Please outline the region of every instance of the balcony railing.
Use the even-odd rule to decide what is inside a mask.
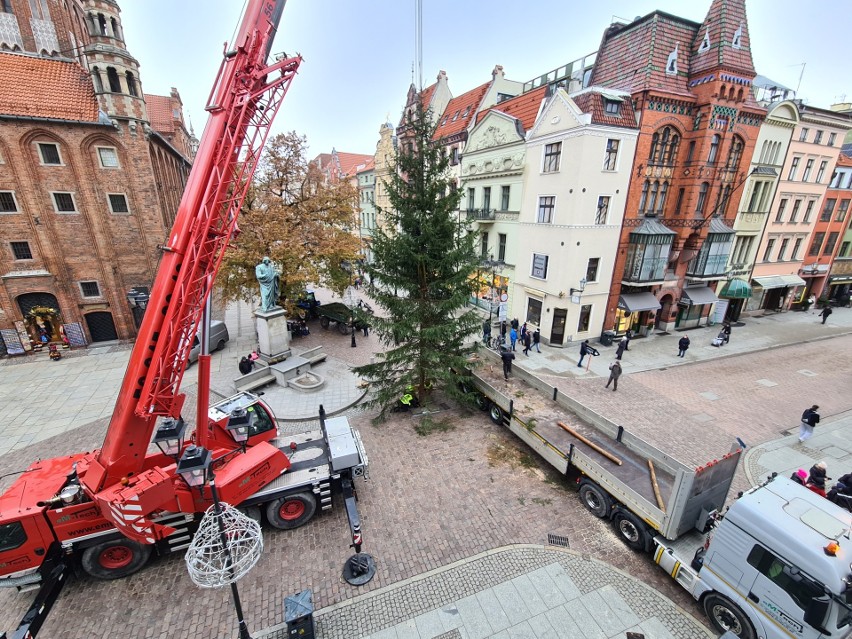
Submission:
[[[496,216],[496,209],[472,209],[468,208],[466,212],[467,220],[471,221],[490,222],[495,220]]]

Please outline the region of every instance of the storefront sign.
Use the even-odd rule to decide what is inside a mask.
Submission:
[[[546,279],[548,256],[533,253],[532,276],[541,279]]]
[[[63,324],[64,332],[68,339],[71,346],[86,346],[87,342],[80,323],[72,323],[68,324]]]
[[[16,330],[12,329],[0,329],[0,339],[2,339],[5,345],[7,353],[10,355],[20,355],[25,353],[24,347]]]

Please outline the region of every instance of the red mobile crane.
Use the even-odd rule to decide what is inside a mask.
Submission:
[[[330,509],[332,488],[342,489],[356,553],[361,553],[361,532],[353,485],[355,476],[366,476],[367,458],[358,434],[343,417],[327,421],[320,406],[320,430],[280,441],[272,412],[254,395],[244,392],[208,408],[210,366],[206,346],[199,358],[198,410],[195,434],[184,443],[183,396],[179,391],[190,350],[225,249],[236,230],[238,214],[274,118],[302,59],[280,55],[271,65],[266,61],[286,0],[249,0],[234,46],[226,51],[207,105],[209,119],[164,252],[102,448],[91,452],[34,462],[0,497],[0,586],[41,589],[13,637],[34,637],[78,557],[83,570],[94,577],[112,579],[139,571],[154,550],[161,555],[186,548],[212,498],[209,488],[194,490],[177,474],[177,462],[191,444],[211,451],[220,499],[260,517],[260,506],[265,506],[267,521],[276,528],[294,528],[310,520],[317,508]],[[159,452],[147,452],[156,428]]]

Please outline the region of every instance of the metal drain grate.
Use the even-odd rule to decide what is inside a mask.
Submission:
[[[548,534],[548,545],[559,546],[567,548],[569,547],[569,541],[568,537],[563,536],[554,534]]]
[[[627,632],[626,635],[626,639],[645,639],[645,635],[640,633],[631,632]]]
[[[444,633],[436,636],[432,639],[462,639],[462,635],[458,629],[454,629]]]

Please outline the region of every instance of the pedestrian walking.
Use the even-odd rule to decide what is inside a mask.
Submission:
[[[515,351],[516,344],[518,339],[518,335],[517,331],[515,327],[512,327],[511,332],[510,330],[510,335],[511,351]]]
[[[501,333],[502,343],[505,343],[506,339],[507,331],[507,323],[504,319],[501,323],[500,328]]]
[[[616,359],[609,366],[610,374],[609,379],[605,387],[608,388],[611,382],[613,385],[613,391],[615,392],[617,388],[618,379],[622,373],[622,369],[620,361]]]
[[[730,340],[731,327],[729,322],[724,322],[721,332],[725,344],[728,344]]]
[[[362,325],[362,328],[364,337],[368,337],[369,333],[369,326],[365,321]]]
[[[689,336],[685,334],[679,339],[678,346],[679,349],[678,356],[683,358],[690,345],[690,341]]]
[[[583,361],[585,357],[590,351],[589,340],[586,340],[581,343],[580,350],[580,359],[577,365],[578,367],[582,367]]]
[[[813,435],[814,428],[820,422],[820,415],[817,413],[819,406],[814,404],[812,407],[805,410],[801,417],[799,436],[799,442],[802,443]]]
[[[632,340],[634,336],[634,331],[633,333],[632,329],[628,329],[625,335],[627,339],[627,343],[625,347],[625,351],[629,351],[629,344],[631,340]]]
[[[811,294],[807,299],[805,303],[805,312],[807,312],[811,307],[815,305],[816,301],[816,299],[815,295]]]
[[[536,352],[541,353],[540,348],[540,331],[537,327],[536,329],[533,333],[533,343],[536,350]]]
[[[488,346],[491,336],[491,324],[489,320],[485,320],[483,323],[483,343]]]
[[[503,365],[504,378],[508,380],[512,367],[512,362],[515,358],[515,354],[510,351],[504,347],[503,351],[501,353],[501,357]]]
[[[532,339],[531,335],[528,331],[524,333],[523,340],[524,348],[523,352],[527,357],[532,344]]]
[[[527,323],[525,322],[522,327],[520,331],[520,339],[522,343],[524,342],[527,331],[528,333]]]
[[[820,315],[822,318],[822,324],[824,325],[829,316],[831,315],[833,311],[830,305],[826,304],[826,305],[823,309]]]
[[[629,337],[628,339],[626,335],[621,338],[619,342],[616,353],[616,359],[619,360],[621,359],[624,352],[627,348],[629,341]]]

